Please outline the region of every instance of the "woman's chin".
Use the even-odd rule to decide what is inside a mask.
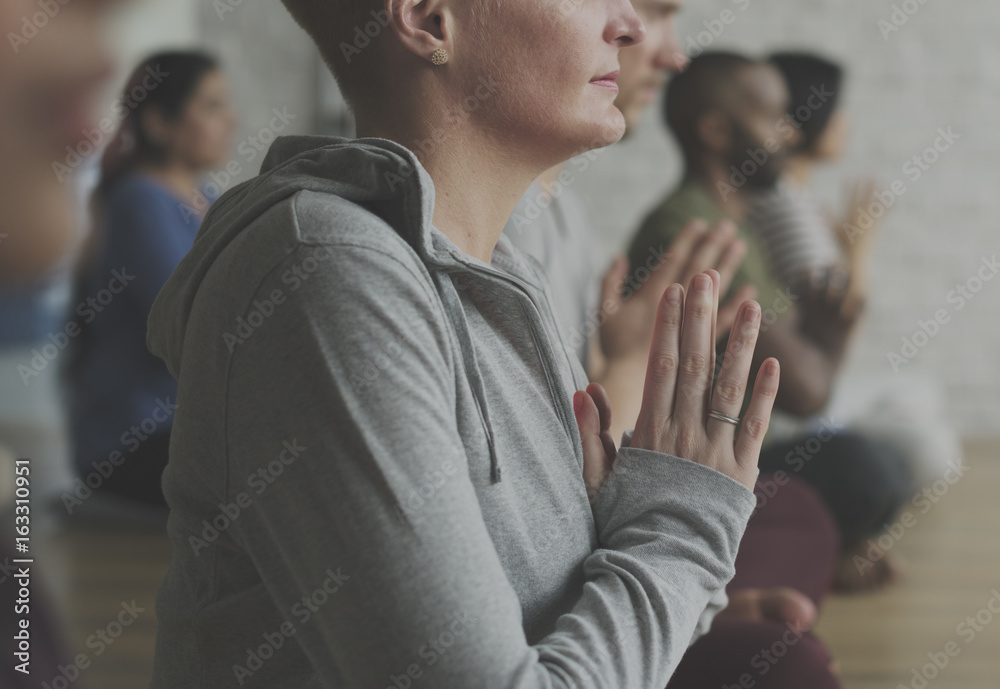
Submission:
[[[626,130],[626,123],[624,115],[612,104],[607,111],[594,122],[590,139],[591,148],[598,148],[611,145],[617,142],[623,137]]]

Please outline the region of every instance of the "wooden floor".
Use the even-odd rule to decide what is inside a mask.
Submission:
[[[967,444],[969,472],[924,514],[913,508],[917,521],[891,548],[906,558],[909,570],[905,581],[888,592],[860,596],[835,598],[828,603],[818,630],[838,658],[845,689],[898,689],[899,685],[913,689],[997,689],[1000,685],[1000,616],[980,612],[1000,588],[1000,442]],[[56,601],[67,621],[75,653],[87,653],[92,663],[71,686],[75,689],[140,689],[148,686],[155,634],[154,596],[170,560],[171,546],[157,528],[132,523],[126,528],[77,521],[49,531],[39,537],[39,569],[45,569]],[[98,656],[93,637],[89,648],[86,640],[98,630],[105,630],[132,601],[143,610],[134,622]],[[935,654],[940,662],[947,645],[954,642],[960,652],[925,685],[914,679],[913,669],[925,677],[934,673],[927,654]],[[994,623],[960,632],[958,627],[968,616],[995,617]],[[1000,596],[993,607],[1000,609]]]
[[[958,654],[925,686],[930,689],[997,689],[1000,685],[1000,615],[982,611],[994,596],[993,610],[1000,609],[1000,442],[966,443],[967,474],[923,514],[926,503],[910,507],[917,521],[892,548],[906,559],[909,571],[901,585],[874,595],[833,598],[824,610],[818,633],[827,641],[839,662],[846,689],[919,689],[925,685],[920,680],[934,675],[929,653],[944,661],[940,654],[950,642],[957,644]],[[979,613],[987,624],[979,631],[959,624]]]

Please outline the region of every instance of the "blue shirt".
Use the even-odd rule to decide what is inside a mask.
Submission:
[[[92,462],[107,460],[114,450],[127,456],[151,435],[170,431],[178,386],[163,361],[149,353],[146,344],[147,320],[153,303],[164,283],[193,245],[202,219],[191,206],[150,178],[133,173],[113,184],[104,203],[104,225],[94,262],[87,275],[82,292],[76,296],[70,318],[82,327],[79,359],[70,373],[70,422],[76,465],[83,475],[93,471]]]

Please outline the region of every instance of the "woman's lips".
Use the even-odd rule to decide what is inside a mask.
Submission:
[[[590,83],[613,91],[616,93],[620,90],[616,82],[621,70],[617,70],[607,74],[590,81]]]

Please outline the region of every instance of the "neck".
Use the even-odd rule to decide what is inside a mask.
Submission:
[[[807,187],[811,184],[814,171],[813,161],[805,156],[796,155],[791,157],[788,161],[787,176],[795,185],[802,187]]]
[[[518,148],[517,140],[502,140],[477,130],[471,123],[471,117],[443,128],[416,116],[405,122],[393,121],[398,118],[358,123],[357,137],[377,137],[396,141],[413,152],[432,178],[435,190],[434,225],[464,252],[486,263],[490,263],[495,246],[517,203],[534,180],[551,165],[551,161],[533,160]],[[430,142],[422,147],[417,142]]]
[[[742,223],[746,218],[749,206],[746,196],[742,188],[733,191],[733,185],[730,179],[731,171],[724,161],[714,159],[708,159],[701,161],[697,166],[689,165],[686,175],[686,179],[696,182],[706,188],[716,202],[725,212],[728,217],[738,223]]]
[[[171,162],[156,166],[140,166],[138,171],[155,179],[181,199],[193,206],[197,200],[197,184],[199,173],[190,167],[178,162]]]
[[[537,179],[545,192],[551,196],[553,186],[565,166],[565,163],[560,163],[544,171]]]

